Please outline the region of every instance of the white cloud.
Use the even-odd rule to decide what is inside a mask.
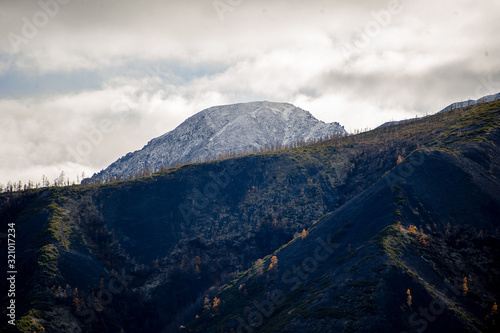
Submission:
[[[373,13],[388,9],[389,1],[244,1],[225,14],[222,22],[210,1],[152,1],[116,0],[95,2],[70,0],[15,53],[7,37],[8,32],[22,34],[23,16],[30,20],[41,9],[36,2],[5,0],[2,4],[0,30],[7,32],[0,37],[0,83],[15,79],[18,86],[30,81],[30,89],[0,100],[1,131],[0,136],[0,182],[22,177],[39,178],[41,173],[50,173],[55,178],[63,167],[73,174],[78,167],[94,173],[129,151],[141,148],[147,141],[172,129],[192,114],[210,106],[254,100],[268,100],[290,102],[309,111],[323,121],[338,121],[349,129],[373,127],[387,121],[435,112],[456,100],[479,97],[476,92],[493,93],[499,84],[482,84],[479,80],[500,81],[500,45],[497,40],[499,3],[494,1],[471,2],[446,0],[438,3],[428,0],[418,3],[402,0],[402,12],[392,16],[386,26],[381,26],[364,47],[352,47],[366,27],[376,21]],[[43,93],[48,75],[69,77],[67,92]],[[75,88],[90,72],[102,79],[98,87]],[[115,127],[100,138],[97,133],[103,120],[111,120]],[[67,148],[84,150],[93,134],[95,139],[88,153],[75,156]],[[346,45],[352,45],[347,54],[341,50]]]

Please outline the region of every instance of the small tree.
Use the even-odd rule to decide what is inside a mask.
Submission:
[[[307,230],[306,232],[305,227],[302,231],[301,235],[303,240],[304,239],[307,237]]]
[[[218,310],[219,305],[221,304],[221,300],[217,297],[214,297],[213,304],[213,309]]]
[[[402,158],[401,155],[398,155],[397,162],[397,164],[400,164],[402,162]]]
[[[411,309],[412,303],[412,298],[411,293],[409,288],[406,293],[407,295],[407,303],[408,307],[410,307]]]
[[[54,182],[55,186],[64,186],[65,175],[64,171],[61,171],[60,175],[56,178]]]
[[[258,276],[262,275],[263,273],[264,267],[264,263],[262,259],[258,259],[256,262],[255,267],[255,271]]]
[[[276,256],[272,256],[271,259],[271,263],[269,267],[269,271],[270,270],[276,269],[277,271],[278,265],[278,258]]]
[[[198,266],[202,264],[202,261],[200,257],[198,256],[196,256],[194,260],[194,265]]]
[[[211,304],[210,299],[206,296],[205,296],[203,309],[206,310],[210,310],[211,308]]]

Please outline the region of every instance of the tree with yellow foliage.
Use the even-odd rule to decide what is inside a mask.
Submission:
[[[220,304],[221,304],[221,300],[217,297],[214,297],[213,304],[213,308],[217,310]]]
[[[276,256],[272,256],[271,261],[271,262],[275,268],[276,267],[278,266],[278,258]]]
[[[74,304],[77,311],[80,311],[81,303],[82,305],[82,300],[77,297],[76,296],[73,300],[73,304]]]
[[[276,271],[278,268],[278,258],[276,256],[272,256],[271,259],[271,263],[268,269],[271,270],[275,269]]]
[[[301,235],[303,240],[304,239],[307,237],[307,230],[306,232],[305,227],[302,231]]]
[[[410,307],[411,309],[412,303],[412,298],[411,293],[409,288],[406,293],[407,293],[407,303],[408,307]]]
[[[428,244],[426,237],[428,237],[424,234],[421,234],[421,236],[417,238],[418,242],[423,245],[425,246],[429,245]]]

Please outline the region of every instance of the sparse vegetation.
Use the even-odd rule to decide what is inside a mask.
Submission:
[[[493,102],[341,138],[333,138],[310,145],[237,157],[242,171],[211,197],[202,191],[229,166],[226,157],[207,163],[190,164],[162,170],[150,170],[140,178],[132,180],[113,180],[108,184],[13,191],[0,194],[0,221],[15,221],[23,240],[20,265],[28,272],[18,286],[27,292],[20,297],[20,323],[25,331],[41,330],[58,331],[54,320],[70,320],[84,332],[146,331],[176,330],[183,324],[187,331],[237,331],[240,316],[245,319],[258,310],[256,305],[273,303],[273,310],[258,329],[264,332],[299,331],[305,327],[313,327],[319,331],[351,330],[374,331],[375,324],[400,331],[410,330],[407,322],[385,323],[380,318],[406,318],[415,309],[426,307],[435,299],[442,300],[448,310],[440,315],[451,323],[450,329],[463,325],[481,331],[498,331],[499,263],[497,203],[486,191],[476,191],[480,184],[496,184],[499,174],[497,161],[500,102]],[[426,187],[450,192],[450,197],[431,197]],[[109,304],[96,297],[107,290],[117,290]],[[93,310],[95,318],[89,326],[81,312]],[[395,182],[387,183],[383,175],[397,177]],[[470,195],[467,203],[459,202],[457,197]],[[57,308],[67,313],[64,317],[51,309]],[[189,207],[182,215],[179,205]],[[413,162],[423,155],[422,165]],[[280,302],[272,301],[282,291]],[[448,281],[458,281],[451,289]]]

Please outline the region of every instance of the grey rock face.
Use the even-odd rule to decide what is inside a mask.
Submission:
[[[276,144],[289,145],[301,141],[309,141],[348,134],[344,128],[336,122],[332,123],[325,123],[315,118],[308,112],[287,103],[278,103],[263,101],[210,107],[200,112],[187,119],[175,129],[163,135],[152,140],[140,150],[128,154],[114,162],[107,168],[91,178],[92,182],[100,182],[108,180],[115,176],[124,179],[133,177],[149,167],[151,171],[167,166],[189,162],[210,160],[215,159],[228,153],[240,154],[246,152],[257,152]]]

